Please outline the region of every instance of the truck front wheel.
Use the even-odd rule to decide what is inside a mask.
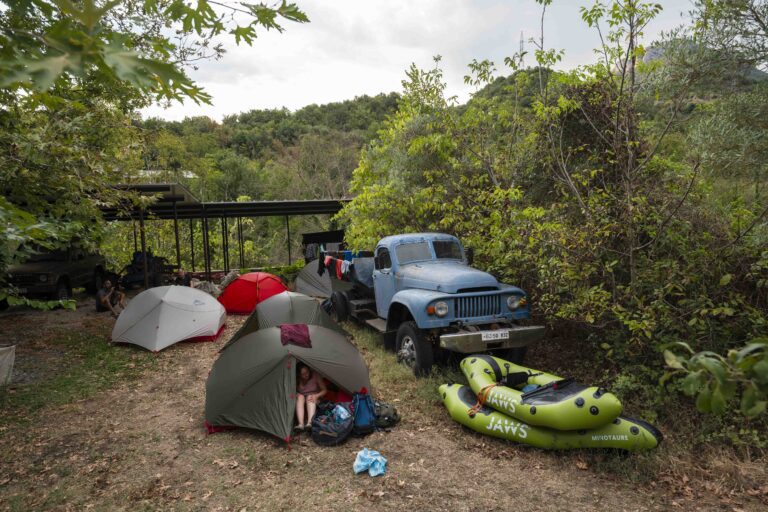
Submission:
[[[397,331],[396,342],[396,350],[398,361],[404,364],[410,368],[416,376],[427,375],[430,371],[433,364],[433,350],[432,346],[423,333],[413,321],[402,323]]]

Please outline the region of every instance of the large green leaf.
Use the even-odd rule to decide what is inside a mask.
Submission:
[[[712,389],[710,403],[711,411],[715,414],[723,414],[726,409],[726,400],[721,388],[718,384]]]

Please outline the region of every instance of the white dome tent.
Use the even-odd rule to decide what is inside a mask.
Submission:
[[[136,296],[119,316],[112,332],[112,343],[133,343],[153,352],[161,351],[169,346],[184,340],[199,341],[214,341],[223,329],[226,318],[225,308],[212,296],[199,290],[183,286],[164,286],[149,289]]]

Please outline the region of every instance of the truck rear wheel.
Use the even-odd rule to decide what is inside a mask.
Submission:
[[[72,296],[72,291],[67,283],[64,279],[60,279],[57,284],[56,291],[53,297],[54,300],[59,300],[64,301],[69,300]]]
[[[413,321],[402,323],[397,331],[396,342],[396,350],[398,361],[404,364],[410,368],[416,376],[428,375],[433,364],[433,348],[430,342],[426,338],[424,334]]]
[[[339,323],[347,320],[349,316],[349,305],[347,297],[343,292],[337,291],[332,293],[331,298],[333,320]]]

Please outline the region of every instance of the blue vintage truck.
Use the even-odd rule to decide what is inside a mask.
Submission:
[[[352,289],[333,292],[331,299],[336,320],[342,321],[351,317],[373,327],[385,335],[385,341],[396,350],[399,360],[411,368],[416,375],[428,373],[436,360],[443,359],[452,351],[465,354],[491,351],[504,351],[500,356],[521,363],[527,346],[544,336],[544,326],[520,325],[530,317],[530,307],[526,293],[520,288],[498,282],[491,274],[470,267],[466,252],[457,237],[439,233],[419,233],[390,236],[379,241],[372,258],[355,258],[353,262],[350,280],[353,284]]]

